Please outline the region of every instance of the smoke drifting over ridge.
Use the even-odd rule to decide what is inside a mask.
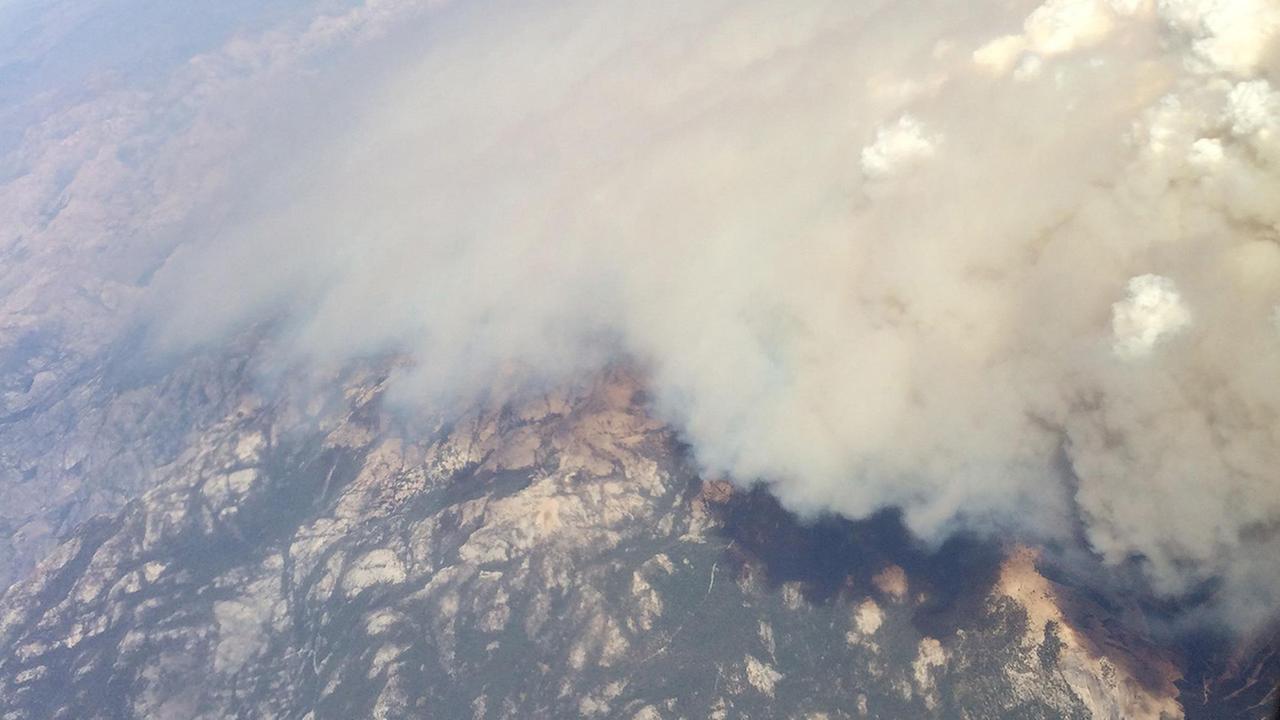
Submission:
[[[324,115],[355,119],[324,123],[303,112],[282,128],[316,135],[286,167],[276,169],[228,224],[175,254],[154,280],[161,338],[174,346],[210,341],[267,313],[285,312],[300,360],[332,361],[392,349],[416,358],[394,387],[401,397],[420,403],[477,392],[515,361],[537,382],[556,381],[624,356],[647,368],[658,412],[684,434],[709,472],[770,483],[790,508],[861,515],[899,505],[914,531],[935,540],[959,528],[1010,529],[1048,539],[1070,538],[1078,522],[1090,547],[1112,565],[1138,557],[1157,591],[1174,595],[1217,577],[1219,609],[1242,628],[1265,619],[1280,597],[1280,6],[1265,0],[1054,0],[1035,2],[690,2],[465,3],[438,9],[422,42],[396,41],[371,88],[335,94]]]

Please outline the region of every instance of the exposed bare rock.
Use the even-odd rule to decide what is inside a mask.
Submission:
[[[838,580],[829,573],[780,578],[763,549],[805,548],[796,523],[723,482],[701,482],[666,429],[648,418],[634,376],[618,371],[553,398],[516,398],[476,408],[460,422],[445,425],[426,419],[392,422],[380,405],[381,375],[360,370],[341,377],[343,402],[310,409],[286,395],[271,404],[246,397],[177,450],[156,486],[116,514],[87,522],[0,601],[0,640],[14,651],[0,659],[0,691],[6,720],[52,717],[412,717],[518,718],[601,717],[966,717],[1180,718],[1172,665],[1158,654],[1126,655],[1099,636],[1063,589],[1041,576],[1030,551],[1015,551],[999,567],[988,592],[955,615],[937,615],[948,580],[915,550],[889,550],[857,525],[847,530],[854,543],[838,551],[850,574]],[[925,617],[953,617],[945,635],[921,631]],[[1152,687],[1152,673],[1170,682]]]
[[[874,585],[880,592],[896,601],[901,602],[907,597],[909,587],[906,573],[900,566],[890,565],[871,579]]]
[[[1143,642],[1137,649],[1132,638],[1116,638],[1104,628],[1075,627],[1077,620],[1069,619],[1063,605],[1070,601],[1070,593],[1042,576],[1036,569],[1037,552],[1024,546],[1013,551],[1003,566],[996,591],[1018,603],[1028,618],[1022,644],[1044,658],[1053,660],[1073,692],[1085,703],[1093,717],[1147,720],[1181,717],[1183,713],[1175,684],[1179,675],[1174,663],[1162,653]],[[1135,649],[1143,650],[1140,657],[1132,654]],[[1091,635],[1085,630],[1095,630],[1099,635]]]

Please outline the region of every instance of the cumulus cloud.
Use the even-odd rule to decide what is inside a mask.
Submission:
[[[1280,600],[1280,336],[1274,320],[1280,300],[1280,136],[1276,135],[1277,9],[1266,0],[1147,0],[948,3],[723,1],[634,3],[565,1],[541,5],[485,1],[445,5],[392,33],[378,56],[349,62],[355,87],[317,93],[239,147],[243,157],[291,146],[286,161],[241,176],[195,240],[182,239],[150,287],[156,335],[171,348],[217,341],[234,328],[281,316],[296,362],[336,362],[383,351],[414,358],[393,386],[406,403],[468,397],[518,365],[529,382],[555,382],[622,357],[646,369],[657,411],[688,439],[708,472],[770,483],[792,509],[863,515],[892,504],[922,536],[938,540],[957,529],[1006,530],[1069,542],[1082,527],[1083,541],[1108,564],[1139,562],[1156,590],[1173,596],[1215,578],[1221,610],[1244,627],[1263,618],[1256,599]]]
[[[1191,316],[1175,286],[1169,278],[1148,274],[1132,278],[1128,284],[1128,298],[1113,305],[1112,325],[1115,338],[1115,352],[1122,357],[1139,358],[1149,354],[1160,341],[1179,333],[1191,324]]]
[[[889,177],[904,166],[926,159],[932,156],[941,138],[929,135],[926,130],[917,119],[909,115],[903,115],[895,123],[878,128],[874,142],[863,149],[861,153],[861,166],[865,174],[870,178]]]

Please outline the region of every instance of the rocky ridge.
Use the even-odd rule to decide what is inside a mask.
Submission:
[[[14,650],[0,659],[0,718],[241,717],[645,718],[742,717],[1174,718],[1182,715],[1171,657],[1104,629],[1075,627],[1062,599],[1070,591],[1043,578],[1030,551],[1018,550],[991,566],[991,580],[942,621],[922,622],[947,581],[931,576],[922,551],[879,542],[855,527],[843,552],[858,568],[834,565],[821,577],[780,577],[759,542],[790,543],[777,509],[723,481],[701,480],[671,432],[646,414],[639,383],[622,370],[558,394],[481,405],[457,422],[405,417],[382,408],[383,373],[363,371],[342,376],[342,401],[319,406],[305,393],[271,403],[242,387],[230,412],[194,437],[160,472],[157,485],[114,515],[89,520],[0,600],[0,643]]]

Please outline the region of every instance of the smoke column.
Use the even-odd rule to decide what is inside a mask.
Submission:
[[[211,342],[266,316],[283,317],[296,363],[335,362],[384,351],[414,358],[392,387],[405,403],[466,399],[515,363],[532,383],[557,382],[623,358],[646,369],[658,413],[685,436],[707,472],[768,483],[791,509],[860,515],[898,505],[914,531],[934,541],[962,528],[1068,540],[1077,528],[1105,564],[1139,563],[1156,592],[1173,597],[1214,578],[1216,608],[1238,628],[1255,626],[1280,602],[1280,39],[1280,7],[1266,0],[1049,0],[1045,2],[619,2],[476,2],[439,6],[337,74],[348,82],[287,96],[242,146],[271,161],[242,172],[221,213],[169,258],[150,286],[157,334],[169,348]]]

